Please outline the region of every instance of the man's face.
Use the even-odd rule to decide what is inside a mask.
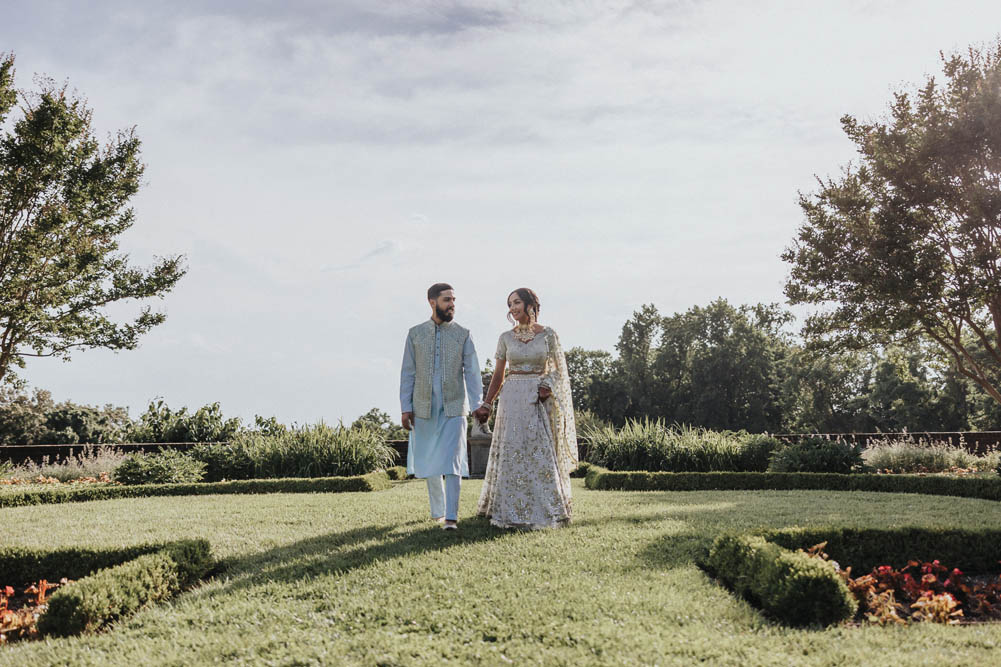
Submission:
[[[455,311],[455,301],[454,290],[445,290],[440,294],[436,300],[429,300],[429,302],[435,310],[438,319],[444,322],[449,322],[453,319]]]

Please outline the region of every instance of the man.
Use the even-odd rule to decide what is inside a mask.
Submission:
[[[437,283],[428,289],[427,296],[431,311],[431,319],[413,327],[408,331],[403,358],[400,388],[403,427],[410,431],[407,466],[408,473],[427,480],[431,516],[447,530],[456,529],[461,476],[468,476],[468,463],[466,445],[468,406],[478,406],[474,413],[478,419],[485,420],[489,413],[482,403],[482,382],[476,353],[468,330],[453,322],[455,310],[454,288],[445,283]]]

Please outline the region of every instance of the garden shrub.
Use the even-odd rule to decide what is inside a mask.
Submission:
[[[704,563],[705,567],[741,595],[755,603],[778,620],[791,625],[827,625],[852,618],[857,610],[857,602],[831,563],[810,557],[804,553],[788,550],[759,536],[749,535],[722,535],[715,540]]]
[[[575,469],[570,473],[570,477],[575,478],[584,478],[592,466],[593,465],[586,461],[580,461]]]
[[[773,452],[768,468],[768,472],[806,472],[847,474],[862,471],[864,464],[861,445],[840,440],[831,440],[819,437],[807,437],[793,443],[786,444]]]
[[[47,488],[0,494],[0,508],[6,507],[138,497],[226,494],[293,493],[323,493],[375,491],[391,488],[391,483],[386,471],[377,471],[366,475],[343,477],[242,480],[212,483],[161,484],[113,486],[96,485]]]
[[[165,449],[155,453],[137,453],[129,455],[114,471],[113,476],[116,481],[129,485],[148,484],[167,484],[200,482],[204,476],[205,464],[186,453],[173,449]]]
[[[157,601],[165,599],[192,585],[207,574],[213,566],[209,544],[204,540],[189,540],[164,545],[125,562],[103,569],[60,588],[50,598],[47,609],[38,620],[38,628],[42,634],[66,635],[95,630]]]
[[[747,472],[765,472],[768,468],[773,453],[784,444],[778,439],[764,434],[740,434],[739,439],[740,444],[739,465],[735,470]]]
[[[362,475],[394,466],[396,451],[386,444],[381,431],[364,425],[349,428],[342,425],[332,426],[321,423],[294,428],[272,435],[250,432],[240,434],[227,444],[207,444],[194,448],[191,454],[206,464],[208,481],[247,479],[262,479],[299,477],[307,478]]]
[[[199,444],[187,451],[191,456],[205,465],[204,481],[209,482],[218,482],[226,480],[254,479],[254,464],[245,445],[246,439],[238,438],[236,442],[213,444]]]

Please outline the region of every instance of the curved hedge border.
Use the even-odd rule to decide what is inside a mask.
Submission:
[[[610,471],[591,465],[585,478],[586,488],[598,490],[660,490],[681,491],[704,490],[797,490],[870,491],[955,496],[1001,501],[1001,478],[967,478],[936,476],[815,473],[710,472],[706,473],[690,473],[619,471]]]
[[[365,475],[348,477],[264,479],[205,483],[129,485],[121,486],[73,486],[69,488],[49,488],[12,493],[0,494],[0,508],[43,504],[140,497],[225,494],[302,493],[326,493],[375,491],[391,488],[390,475],[385,471],[376,471]]]
[[[74,548],[52,551],[18,548],[0,549],[0,568],[6,583],[20,583],[44,578],[55,580],[64,576],[76,581],[59,588],[49,599],[47,608],[38,619],[39,633],[61,636],[96,630],[147,605],[170,597],[200,580],[215,566],[207,540],[183,540],[168,543],[142,545],[120,549],[82,549]]]
[[[825,551],[834,560],[860,574],[882,565],[903,566],[913,559],[929,561],[938,559],[948,566],[979,573],[998,572],[1001,551],[1001,529],[976,530],[906,527],[895,529],[865,529],[838,527],[793,528],[754,534],[720,536],[715,540],[707,556],[700,564],[739,593],[779,620],[791,625],[827,625],[852,618],[857,610],[857,602],[831,564],[798,551],[826,541]]]
[[[852,618],[856,613],[858,605],[849,589],[830,563],[808,556],[804,553],[788,550],[757,535],[723,535],[716,539],[703,566],[739,594],[788,625],[826,625]]]

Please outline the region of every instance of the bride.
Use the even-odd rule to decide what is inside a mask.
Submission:
[[[508,296],[509,319],[516,326],[500,335],[496,355],[496,368],[479,418],[486,420],[495,397],[499,396],[494,432],[477,514],[490,518],[492,525],[535,529],[564,525],[572,519],[570,473],[576,467],[578,457],[573,407],[565,358],[555,331],[537,323],[540,303],[534,291],[520,287]]]

